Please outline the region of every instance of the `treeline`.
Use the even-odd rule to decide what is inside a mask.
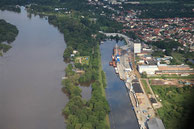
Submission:
[[[49,16],[48,20],[50,21],[48,22],[58,27],[60,31],[60,32],[64,33],[65,40],[68,47],[67,48],[65,51],[64,57],[67,58],[68,58],[66,54],[68,54],[69,55],[72,50],[75,49],[79,51],[81,56],[86,56],[91,55],[92,51],[92,48],[95,46],[96,42],[91,37],[92,33],[95,31],[90,29],[89,28],[80,22],[80,20],[72,17],[61,16],[57,16],[53,15],[55,16]]]
[[[64,57],[67,61],[68,59],[68,58],[72,52],[73,49],[75,49],[79,51],[81,56],[91,55],[93,49],[96,43],[95,39],[90,37],[93,35],[95,37],[98,29],[99,30],[100,30],[100,26],[105,26],[108,28],[109,32],[116,32],[120,27],[117,26],[114,24],[110,24],[113,23],[113,22],[106,20],[103,22],[103,18],[98,19],[96,23],[91,22],[89,19],[85,18],[78,19],[78,18],[71,17],[71,18],[63,16],[59,17],[60,16],[49,16],[49,23],[50,23],[58,27],[61,32],[64,33],[65,40],[68,47],[67,48],[64,53]],[[110,26],[115,25],[115,27],[111,28],[113,27]],[[118,27],[118,28],[114,28],[117,27]]]
[[[122,24],[117,22],[116,21],[111,19],[111,17],[113,13],[114,12],[103,8],[102,6],[98,6],[98,9],[96,9],[93,5],[89,5],[87,4],[87,0],[61,0],[57,3],[55,4],[51,4],[55,6],[50,6],[50,4],[36,5],[32,5],[31,8],[35,11],[40,12],[55,13],[64,14],[65,11],[69,11],[70,12],[75,14],[73,15],[81,16],[81,15],[85,17],[86,18],[81,19],[83,24],[88,24],[90,20],[90,22],[97,23],[95,24],[91,24],[89,25],[93,25],[89,27],[93,29],[91,30],[101,30],[107,32],[117,32],[122,29]],[[62,8],[65,10],[54,11],[55,7],[58,8]],[[106,12],[106,16],[102,16],[101,14],[102,12]]]
[[[44,4],[54,4],[59,2],[59,0],[0,0],[0,5],[23,5],[31,3]]]
[[[102,96],[102,91],[100,87],[100,85],[101,85],[99,81],[95,81],[92,85],[92,95],[91,99],[87,102],[81,98],[81,89],[70,81],[70,80],[66,79],[64,85],[65,83],[65,88],[69,95],[70,100],[64,109],[63,112],[65,115],[67,119],[67,129],[107,129],[109,128],[106,123],[105,120],[106,115],[109,111],[110,109],[105,97]]]
[[[23,4],[27,2],[27,0],[0,0],[0,5],[19,5]]]
[[[163,1],[168,1],[166,2],[170,1],[181,2],[193,2],[193,0],[164,0]],[[141,1],[139,2],[144,1],[160,1],[162,0],[135,0],[137,1]],[[127,0],[130,1],[135,1],[133,0]]]
[[[6,44],[1,44],[0,42],[0,51],[1,49],[4,53],[8,51],[11,47],[10,45]],[[0,53],[2,54],[1,51]]]
[[[164,123],[166,129],[184,129],[191,128],[193,116],[194,103],[193,99],[194,95],[194,87],[192,86],[177,87],[173,86],[152,86],[153,90],[154,90],[155,94],[159,95],[160,98],[163,105],[162,108],[158,109],[158,112],[160,117]]]
[[[176,51],[178,47],[181,46],[182,46],[179,42],[171,40],[163,40],[161,41],[148,42],[147,44],[156,46],[156,47],[161,49],[165,49],[165,54],[167,55],[171,55],[172,50],[173,52],[173,47]],[[154,53],[157,55],[156,53],[158,52]]]
[[[18,34],[18,30],[17,30],[16,26],[13,25],[8,23],[4,20],[0,19],[0,50],[4,51],[2,52],[6,52],[12,47],[8,44],[3,44],[3,42],[5,42],[9,43],[13,42]]]
[[[141,15],[138,17],[143,18],[167,18],[184,17],[194,17],[193,6],[187,6],[182,3],[167,3],[161,4],[162,3],[158,4],[142,4],[136,5],[128,4],[124,5],[125,10],[133,9],[136,10],[141,10]]]
[[[15,40],[16,35],[17,37],[18,31],[17,29],[16,26],[13,25],[8,23],[4,20],[0,19],[0,43],[3,42],[8,42],[9,43]]]
[[[15,12],[20,13],[21,11],[22,10],[18,7],[14,5],[0,5],[0,10],[4,10],[2,11],[6,10]]]
[[[105,75],[101,72],[99,74],[99,62],[96,62],[100,55],[98,55],[98,47],[96,47],[94,51],[94,53],[91,57],[91,64],[88,67],[90,68],[83,68],[86,69],[86,73],[81,75],[79,75],[74,72],[76,68],[73,65],[69,64],[66,68],[66,75],[68,79],[65,79],[63,83],[64,85],[65,91],[68,95],[70,100],[64,109],[63,112],[65,114],[67,125],[67,129],[107,129],[109,128],[106,122],[105,118],[106,116],[109,112],[110,111],[108,103],[105,97],[102,92],[103,87],[106,83],[104,79]],[[82,99],[81,93],[81,89],[78,86],[80,79],[84,77],[85,76],[86,78],[85,82],[86,81],[88,81],[93,80],[94,82],[92,85],[92,96],[90,100],[86,102],[86,101]],[[87,73],[91,70],[93,72],[89,73]],[[100,81],[102,77],[103,81]],[[93,78],[91,77],[96,76]]]
[[[118,32],[123,28],[121,23],[115,21],[110,18],[108,18],[104,16],[98,16],[100,17],[96,17],[98,18],[97,25],[99,26],[99,30],[100,30],[105,32],[114,33]]]
[[[103,71],[101,71],[102,79],[103,86],[105,89],[107,85],[105,72]]]
[[[88,9],[88,5],[86,4],[87,0],[60,0],[61,3],[64,3],[64,6],[74,10],[81,11]]]

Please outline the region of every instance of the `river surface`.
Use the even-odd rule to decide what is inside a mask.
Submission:
[[[64,76],[64,70],[66,65],[63,61],[63,53],[66,46],[65,44],[64,37],[58,30],[58,29],[49,24],[47,20],[42,19],[38,16],[33,16],[30,18],[27,17],[27,13],[23,7],[21,13],[17,13],[6,11],[0,11],[0,19],[3,19],[12,24],[17,26],[19,33],[16,39],[12,44],[12,48],[2,57],[0,57],[0,129],[65,129],[66,127],[64,122],[64,118],[62,114],[62,110],[68,101],[68,99],[62,91],[61,81],[61,77]]]
[[[109,62],[113,60],[112,59],[111,57],[113,53],[113,47],[114,47],[116,43],[115,41],[107,40],[105,43],[100,46],[101,52],[101,57],[103,69],[106,74],[107,83],[106,94],[108,102],[110,106],[110,110],[111,110],[109,115],[111,127],[111,129],[139,129],[137,119],[133,110],[132,109],[132,105],[129,98],[124,82],[120,80],[120,79],[115,73],[115,71],[113,67],[109,66]],[[122,45],[124,44],[123,42],[119,42],[118,45]]]

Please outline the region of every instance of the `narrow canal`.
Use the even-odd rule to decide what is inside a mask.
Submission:
[[[48,23],[48,21],[37,16],[32,15],[31,19],[27,17],[27,13],[23,7],[21,13],[17,13],[6,11],[0,11],[0,19],[3,19],[12,24],[17,26],[19,33],[16,39],[12,44],[12,48],[2,57],[0,57],[0,129],[65,129],[64,117],[61,113],[65,105],[68,101],[68,99],[62,91],[61,81],[61,77],[65,75],[64,70],[66,65],[63,61],[63,53],[66,47],[63,34],[58,31],[58,29]]]
[[[111,127],[111,129],[138,129],[138,123],[134,112],[132,109],[132,105],[128,96],[125,86],[124,82],[120,80],[120,79],[115,73],[115,71],[113,67],[109,66],[109,62],[113,59],[111,58],[113,51],[113,47],[114,47],[116,43],[115,41],[107,40],[105,43],[100,46],[101,52],[101,57],[103,69],[106,74],[107,84],[106,94],[108,102],[110,106],[111,111],[109,115]],[[119,42],[118,45],[122,45],[125,43],[123,42]]]

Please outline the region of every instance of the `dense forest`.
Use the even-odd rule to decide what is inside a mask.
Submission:
[[[67,129],[107,129],[109,128],[105,120],[106,114],[110,112],[109,106],[104,95],[103,94],[103,89],[102,84],[104,87],[104,83],[102,83],[102,75],[98,74],[97,74],[96,78],[91,78],[94,82],[92,85],[92,96],[90,100],[88,101],[83,100],[81,96],[81,89],[77,86],[79,82],[79,78],[83,76],[88,76],[90,79],[93,74],[94,73],[86,74],[85,74],[81,76],[78,75],[73,71],[74,67],[70,64],[69,64],[66,69],[66,74],[68,78],[63,81],[65,91],[68,95],[70,99],[70,100],[66,106],[63,111],[67,119]],[[95,69],[98,70],[100,69]]]
[[[4,42],[8,42],[9,43],[15,40],[16,35],[17,37],[18,32],[17,28],[15,28],[17,27],[8,23],[4,20],[1,20],[0,18],[0,43]]]
[[[192,4],[185,5],[184,3],[158,3],[156,4],[140,4],[136,5],[128,4],[124,5],[124,9],[126,10],[128,9],[141,10],[140,18],[166,18],[183,17],[194,17],[193,6],[187,6]]]
[[[34,3],[47,4],[51,4],[56,3],[60,0],[1,0],[0,3],[0,5],[22,5],[30,3]]]
[[[178,47],[181,46],[182,46],[179,42],[171,40],[162,40],[162,41],[148,42],[147,44],[155,46],[160,49],[165,49],[165,54],[170,56],[173,50],[173,48],[177,50]]]
[[[0,4],[0,10],[4,11],[5,10],[11,11],[19,13],[21,12],[21,9],[19,7],[11,5],[3,5],[1,6]]]
[[[6,42],[9,43],[13,42],[18,34],[18,30],[17,30],[16,26],[12,25],[8,23],[4,20],[1,20],[0,18],[0,50],[3,50],[3,52],[7,52],[11,47],[9,44],[5,44],[2,42]]]

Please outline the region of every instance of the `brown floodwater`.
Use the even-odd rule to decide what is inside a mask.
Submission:
[[[62,110],[68,101],[68,97],[62,92],[61,87],[61,77],[64,76],[64,70],[66,65],[63,61],[63,53],[66,46],[63,35],[59,32],[57,28],[49,24],[47,20],[38,16],[33,16],[30,18],[27,17],[27,13],[23,7],[21,13],[17,13],[6,11],[0,11],[0,19],[3,19],[12,24],[17,26],[19,33],[15,41],[11,44],[12,48],[2,57],[0,57],[0,129],[65,129],[64,118],[62,114]]]

